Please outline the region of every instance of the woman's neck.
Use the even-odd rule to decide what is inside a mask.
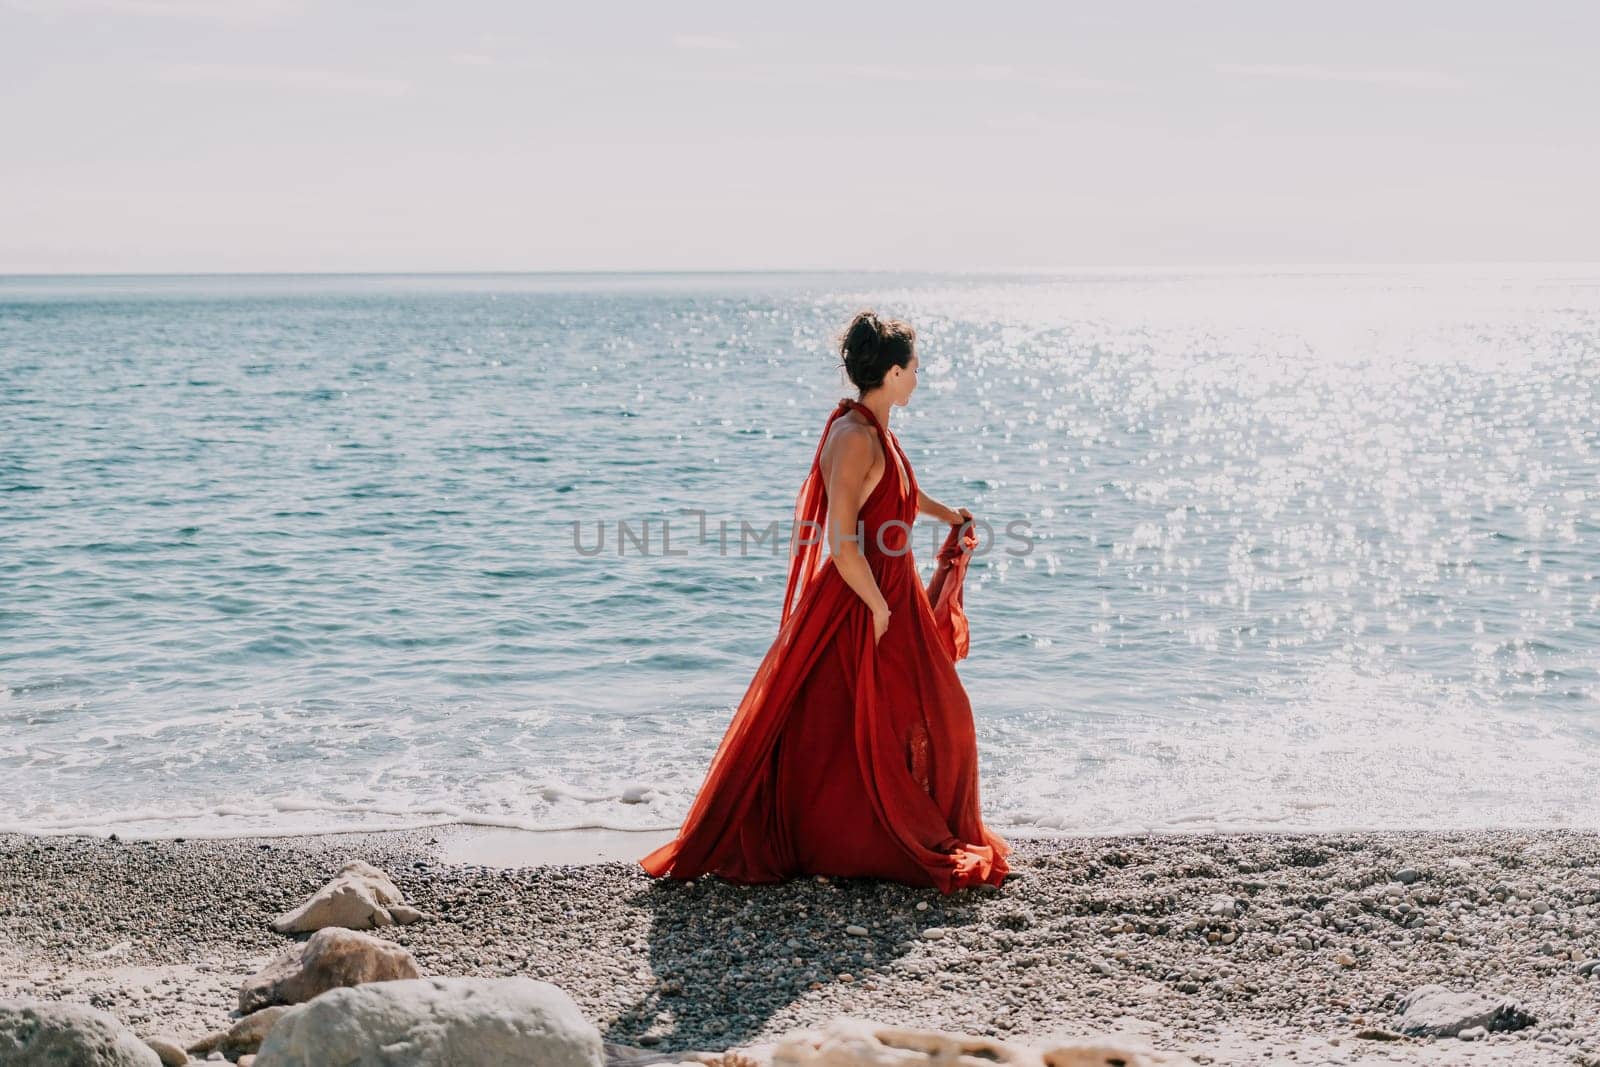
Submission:
[[[869,408],[877,419],[880,425],[887,429],[893,405],[889,398],[880,391],[859,397],[857,402]]]

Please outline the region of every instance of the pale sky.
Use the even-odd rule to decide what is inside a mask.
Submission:
[[[1600,260],[1600,3],[1111,3],[747,3],[345,2],[310,0],[0,0],[0,272],[331,271],[694,269],[1046,270],[1093,266]]]

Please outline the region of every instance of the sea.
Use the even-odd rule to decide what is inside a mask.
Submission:
[[[859,308],[907,319],[918,331],[920,386],[891,422],[928,493],[983,520],[966,590],[972,651],[958,666],[975,712],[985,819],[1006,834],[1600,826],[1600,265],[1092,270],[1034,275],[856,273],[131,276],[0,277],[0,831],[186,838],[468,824],[534,830],[675,828],[778,626],[793,499],[844,384],[835,338]],[[925,519],[912,547],[925,574],[941,531]]]

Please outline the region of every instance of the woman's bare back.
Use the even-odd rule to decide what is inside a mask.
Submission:
[[[868,419],[854,409],[837,419],[829,430],[824,443],[820,462],[825,479],[831,478],[833,463],[837,460],[838,450],[834,447],[844,434],[864,434],[870,442],[873,457],[862,481],[860,500],[865,501],[876,488],[886,470],[884,448],[874,427]],[[904,485],[904,473],[895,459],[897,470],[901,475],[901,484]]]

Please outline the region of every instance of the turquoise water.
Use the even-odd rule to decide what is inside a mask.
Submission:
[[[961,669],[977,715],[986,813],[1011,831],[1600,824],[1600,268],[1529,267],[1337,272],[1139,272],[1053,277],[845,275],[632,275],[0,279],[0,829],[185,836],[466,822],[537,828],[675,826],[777,623],[785,561],[760,544],[738,551],[738,526],[785,522],[827,413],[842,390],[829,338],[860,305],[912,319],[922,335],[921,389],[893,423],[929,493],[991,521],[1000,537],[968,577],[973,650]],[[650,522],[650,553],[615,538]],[[1014,520],[1035,539],[1026,555],[1002,531]],[[935,530],[913,542],[926,564]]]

